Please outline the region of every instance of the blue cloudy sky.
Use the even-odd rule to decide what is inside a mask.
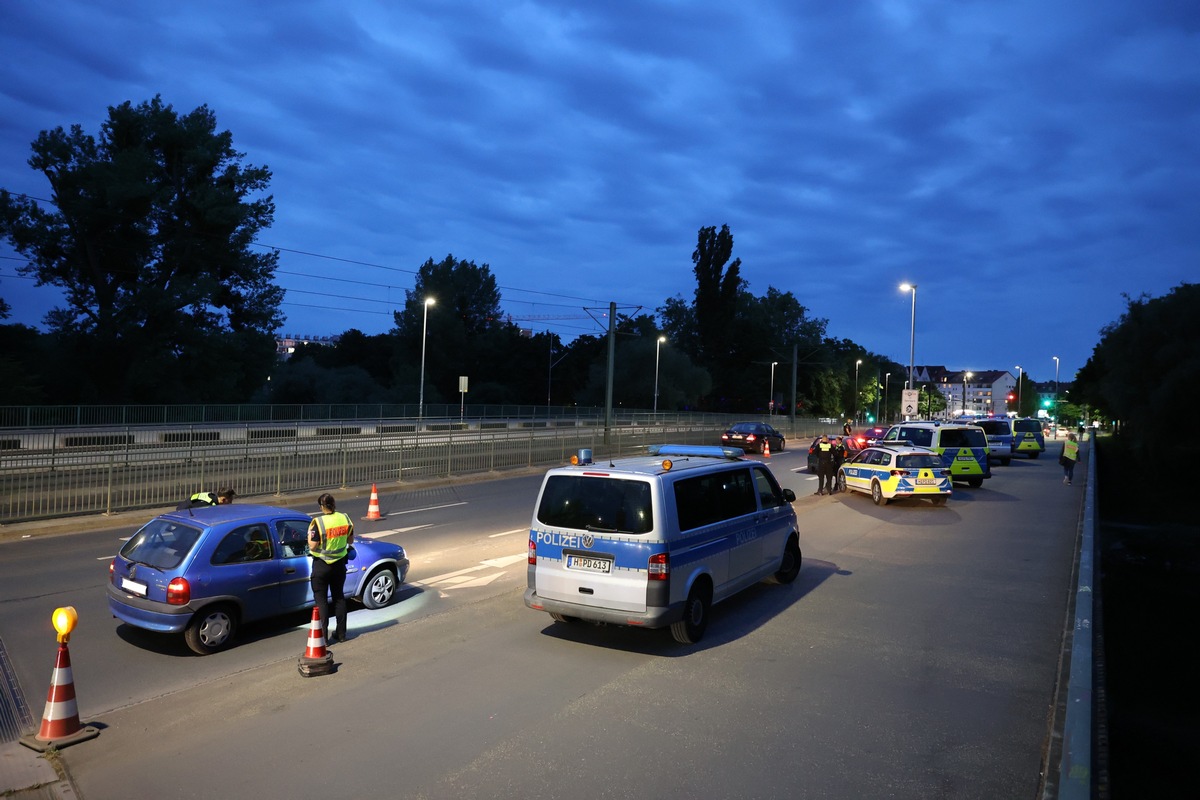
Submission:
[[[1064,382],[1087,361],[1103,326],[1119,318],[1127,295],[1159,295],[1200,273],[1200,5],[1192,0],[1136,0],[961,2],[757,0],[405,0],[206,0],[0,0],[0,187],[44,199],[46,179],[27,166],[30,144],[41,130],[78,124],[95,135],[110,106],[160,96],[182,113],[207,103],[249,164],[269,166],[277,212],[260,243],[284,249],[277,281],[287,290],[284,333],[326,336],[354,327],[370,334],[386,331],[421,262],[450,255],[490,266],[514,320],[568,337],[599,330],[587,312],[616,301],[622,313],[652,313],[670,296],[693,296],[692,255],[699,227],[729,224],[750,292],[789,291],[836,336],[908,363],[911,303],[900,282],[916,282],[916,362],[962,369],[1025,369],[1035,380],[1050,380],[1059,355]],[[58,295],[16,275],[19,262],[7,246],[0,249],[0,293],[13,307],[12,321],[37,325]]]

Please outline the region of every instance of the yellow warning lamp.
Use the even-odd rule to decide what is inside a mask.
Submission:
[[[52,621],[54,627],[58,633],[58,642],[63,644],[67,642],[78,621],[78,615],[74,607],[68,606],[58,608],[53,612]]]
[[[666,459],[662,462],[661,466],[664,471],[669,471],[673,468],[673,463],[670,459]]]

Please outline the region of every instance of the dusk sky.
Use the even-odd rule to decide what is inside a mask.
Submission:
[[[450,255],[490,267],[515,322],[569,338],[602,330],[587,312],[652,313],[672,296],[693,296],[692,254],[700,227],[729,225],[750,292],[788,291],[836,337],[908,364],[911,298],[898,284],[916,283],[916,362],[958,369],[1026,371],[1035,380],[1072,378],[1130,297],[1159,296],[1200,276],[1200,7],[1194,0],[887,2],[648,0],[474,1],[246,0],[0,0],[0,187],[39,199],[51,195],[45,177],[29,168],[30,145],[41,131],[76,124],[96,136],[109,106],[161,97],[181,114],[207,104],[248,165],[268,166],[277,215],[258,243],[283,249],[276,281],[286,289],[284,334],[331,335],[353,327],[371,335],[388,331],[420,264]],[[22,260],[0,244],[0,294],[13,308],[9,321],[37,325],[60,295],[15,273]]]

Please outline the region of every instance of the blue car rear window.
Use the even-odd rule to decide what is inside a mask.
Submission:
[[[200,537],[201,529],[164,519],[155,519],[142,528],[121,549],[120,554],[128,560],[160,569],[172,569],[178,566],[191,551]]]

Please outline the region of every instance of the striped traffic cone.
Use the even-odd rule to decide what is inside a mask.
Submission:
[[[50,747],[61,748],[98,736],[100,729],[90,726],[85,727],[81,725],[78,713],[68,646],[66,642],[60,642],[53,674],[40,729],[36,735],[25,736],[19,740],[22,744],[39,752],[46,752]]]
[[[369,520],[378,520],[383,518],[380,509],[379,500],[376,485],[373,483],[370,497],[367,516],[362,519]]]
[[[318,609],[314,605],[311,623],[307,633],[307,643],[305,651],[298,660],[298,670],[301,675],[306,677],[330,674],[335,670],[332,655],[327,651]]]
[[[769,444],[769,439],[764,439],[763,456],[769,459],[771,456]]]

